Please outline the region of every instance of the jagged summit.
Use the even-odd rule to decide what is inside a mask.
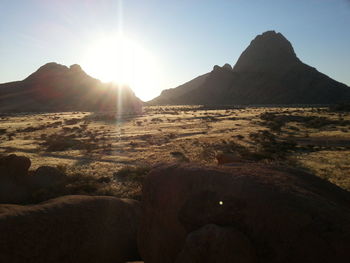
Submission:
[[[343,84],[338,82],[319,72],[316,69],[305,64],[298,58],[291,43],[280,33],[273,31],[267,31],[255,37],[251,42],[249,46],[245,49],[232,69],[230,65],[226,64],[222,67],[215,65],[212,71],[182,85],[178,87],[164,92],[158,97],[149,102],[154,105],[175,104],[179,105],[187,104],[224,105],[238,104],[243,105],[251,104],[255,105],[278,104],[329,104],[350,101],[350,88]]]
[[[47,63],[42,66],[38,69],[38,71],[47,70],[67,70],[68,68],[67,66],[54,62],[51,62]]]
[[[82,69],[80,65],[76,64],[74,64],[69,67],[66,66],[55,62],[49,62],[40,67],[39,69],[26,78],[29,80],[35,78],[40,78],[44,76],[65,75],[69,74],[70,75],[74,75],[83,74],[87,76],[85,72]]]
[[[232,66],[229,64],[228,63],[224,64],[221,68],[219,65],[215,65],[213,68],[213,71],[222,70],[228,71],[232,71]]]
[[[241,55],[233,69],[234,72],[262,72],[278,70],[279,71],[283,70],[287,70],[291,67],[301,62],[297,57],[291,44],[281,33],[277,33],[274,31],[268,31],[260,35],[255,38]]]
[[[80,65],[76,64],[74,64],[70,66],[70,70],[77,71],[83,71]]]

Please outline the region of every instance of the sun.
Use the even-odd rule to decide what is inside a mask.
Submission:
[[[145,101],[149,100],[158,95],[161,89],[160,86],[160,78],[161,74],[154,55],[151,54],[148,50],[125,36],[114,36],[110,37],[105,37],[90,44],[86,50],[82,65],[85,71],[90,75],[104,82],[113,82],[119,84],[128,85],[135,93],[139,98]]]

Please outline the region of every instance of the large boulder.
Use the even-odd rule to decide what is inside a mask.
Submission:
[[[19,177],[26,176],[31,165],[31,163],[30,159],[24,156],[18,156],[14,154],[10,154],[12,155],[5,156],[0,158],[0,176],[8,176]]]
[[[40,166],[34,173],[32,178],[33,180],[33,184],[37,187],[48,187],[56,185],[62,183],[66,179],[66,175],[58,169],[54,167],[48,166]]]
[[[237,262],[259,262],[310,262],[346,262],[350,257],[350,193],[326,181],[307,173],[297,170],[251,163],[239,164],[229,167],[202,167],[191,164],[178,164],[162,165],[154,169],[146,176],[144,184],[141,224],[138,241],[141,255],[145,262],[159,263],[188,262],[210,262],[201,260],[206,257],[213,259],[212,253],[217,253],[217,258],[211,262],[226,262],[224,253],[231,247],[231,253],[227,255],[227,259],[233,259]],[[208,229],[208,225],[217,225]],[[239,254],[234,254],[239,248]]]
[[[139,203],[137,201],[112,197],[68,196],[64,196],[36,205],[27,206],[7,205],[0,205],[0,262],[23,263],[80,263],[94,263],[98,262],[109,263],[116,263],[139,259],[136,240],[140,211]]]
[[[246,236],[232,227],[221,227],[211,224],[213,225],[207,225],[189,234],[186,239],[186,242],[183,249],[177,258],[176,263],[211,263],[215,262],[222,263],[251,263],[256,262],[255,252],[252,244]]]
[[[28,170],[31,165],[30,159],[24,156],[19,156],[12,154],[0,158],[0,203],[7,203],[20,204],[33,202],[33,194],[43,189],[50,192],[50,188],[55,187],[62,186],[67,176],[57,168],[49,166],[42,166],[33,172]]]
[[[28,199],[30,195],[30,191],[29,186],[31,183],[30,176],[28,176],[28,170],[31,166],[31,162],[29,158],[23,156],[19,156],[12,154],[0,158],[0,203],[19,203],[24,201]]]

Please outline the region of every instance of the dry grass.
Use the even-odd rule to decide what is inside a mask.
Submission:
[[[142,116],[118,116],[114,113],[95,114],[84,112],[0,116],[0,153],[5,154],[13,153],[31,158],[33,170],[42,165],[60,166],[72,179],[72,183],[64,189],[69,193],[108,194],[119,196],[138,197],[140,188],[139,180],[117,181],[115,175],[121,169],[130,169],[123,175],[133,177],[132,167],[148,167],[160,162],[194,162],[206,164],[216,164],[216,153],[221,152],[233,153],[243,159],[250,159],[269,162],[273,161],[289,163],[291,162],[335,183],[344,188],[350,190],[350,183],[347,177],[350,172],[349,160],[350,140],[350,116],[344,113],[329,111],[325,109],[299,108],[264,108],[222,109],[218,110],[191,106],[180,106],[176,107],[146,107]]]

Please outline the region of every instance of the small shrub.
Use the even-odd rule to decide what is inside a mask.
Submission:
[[[77,124],[77,123],[82,121],[82,120],[77,118],[74,118],[72,119],[65,120],[64,124],[65,123],[67,125],[72,125]]]
[[[283,140],[279,139],[272,133],[268,131],[261,131],[256,133],[251,133],[249,136],[255,146],[257,154],[263,158],[270,159],[276,159],[285,158],[287,153],[291,151],[295,150],[296,146],[295,142],[288,140]]]
[[[350,103],[341,103],[339,104],[333,105],[329,107],[329,111],[342,112],[350,112]]]
[[[68,137],[70,136],[58,135],[55,134],[44,138],[44,142],[41,144],[46,147],[46,151],[52,152],[53,151],[63,151],[74,148],[80,148],[81,142],[75,139]]]
[[[183,153],[178,151],[173,151],[175,152],[171,152],[170,154],[179,161],[182,162],[189,162],[189,158]]]

